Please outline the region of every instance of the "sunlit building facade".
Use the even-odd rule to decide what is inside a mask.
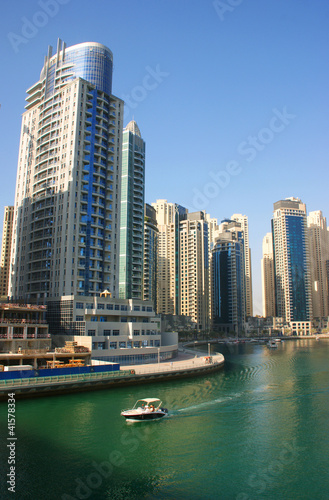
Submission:
[[[327,275],[327,264],[329,260],[329,235],[327,227],[327,222],[321,211],[314,211],[309,213],[307,220],[308,226],[308,234],[310,253],[310,268],[311,274],[312,296],[313,316],[318,322],[319,326],[327,325],[329,312],[328,276]]]
[[[4,297],[8,297],[8,290],[10,267],[11,241],[12,237],[14,206],[6,206],[4,209],[4,216],[3,225],[2,240],[1,257],[0,280],[0,296]]]
[[[181,221],[179,229],[180,263],[180,271],[179,275],[180,279],[180,304],[181,314],[190,317],[196,324],[198,330],[208,330],[210,325],[209,302],[209,236],[208,225],[205,212],[188,213],[186,219]]]
[[[151,205],[155,209],[158,228],[158,259],[157,264],[158,268],[157,277],[157,313],[178,315],[181,314],[180,309],[180,294],[179,271],[180,248],[179,241],[179,229],[180,221],[186,218],[187,210],[181,206],[163,199],[160,199]]]
[[[272,233],[267,233],[263,239],[263,244],[262,248],[263,252],[263,256],[261,262],[262,291],[263,313],[263,317],[275,317],[276,312],[275,309],[275,288],[274,269],[273,246],[273,242]]]
[[[157,253],[158,255],[158,230],[155,210],[150,204],[145,204],[144,219],[144,259],[143,282],[143,300],[147,300],[152,302],[155,312],[157,308],[156,305],[157,296],[158,262]]]
[[[248,218],[246,215],[238,214],[233,214],[231,219],[236,221],[241,224],[241,228],[243,232],[244,246],[244,272],[245,276],[244,279],[245,285],[246,317],[253,317],[253,307],[252,284],[252,278],[251,255],[251,250],[249,244],[249,231]]]
[[[306,206],[297,198],[288,198],[274,203],[274,212],[272,222],[272,227],[274,258],[276,316],[284,318],[287,323],[294,322],[308,322],[312,321],[312,303],[310,269],[310,261],[307,228]]]
[[[27,90],[27,105],[22,120],[16,187],[11,263],[10,294],[13,298],[22,299],[28,302],[46,302],[48,297],[58,297],[66,295],[95,295],[107,288],[114,296],[118,294],[118,270],[122,133],[123,101],[112,95],[112,78],[113,58],[112,53],[106,46],[96,43],[84,43],[68,47],[59,39],[56,54],[49,48],[39,80]]]

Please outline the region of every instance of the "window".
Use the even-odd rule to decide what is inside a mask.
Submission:
[[[119,305],[117,304],[115,304],[115,310],[119,310]]]
[[[112,349],[117,349],[117,342],[110,342],[109,348]]]
[[[106,306],[107,310],[113,310],[113,304],[107,304]]]
[[[91,303],[87,303],[86,305],[86,309],[93,309],[93,304]]]
[[[83,321],[83,316],[76,316],[76,320],[77,322],[82,321]]]
[[[134,306],[134,311],[140,311],[140,306]]]
[[[111,330],[104,330],[103,333],[104,336],[110,336],[111,334]]]
[[[120,342],[119,343],[119,348],[126,348],[126,342],[122,341]]]
[[[76,305],[76,309],[83,309],[83,303],[77,302]]]
[[[119,336],[120,335],[120,331],[118,330],[113,330],[113,336]]]
[[[134,348],[139,348],[140,346],[140,345],[139,341],[135,341],[134,344]]]
[[[138,330],[134,330],[133,334],[135,335],[133,336],[139,336],[140,335],[140,331]]]
[[[95,330],[88,330],[88,336],[95,336]]]
[[[104,309],[104,304],[98,304],[97,307],[97,309]]]

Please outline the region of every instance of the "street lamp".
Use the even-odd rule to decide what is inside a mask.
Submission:
[[[160,348],[158,348],[158,365],[160,362]]]

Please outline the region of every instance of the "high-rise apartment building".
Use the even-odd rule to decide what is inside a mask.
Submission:
[[[106,288],[114,295],[118,295],[118,270],[122,133],[123,101],[112,95],[112,77],[113,59],[112,52],[102,44],[89,42],[68,47],[59,40],[56,54],[49,48],[39,80],[27,90],[27,103],[22,122],[15,197],[10,286],[10,295],[18,299],[43,302],[49,297],[58,297],[66,295],[95,295]]]
[[[274,268],[273,245],[272,233],[267,233],[263,239],[263,248],[262,246],[263,256],[261,262],[262,291],[263,313],[263,317],[275,317],[275,289]]]
[[[309,213],[307,220],[308,226],[308,233],[310,253],[310,265],[312,292],[313,318],[326,325],[328,320],[329,310],[329,303],[327,267],[327,263],[329,259],[329,234],[327,228],[327,222],[321,211],[314,211]]]
[[[10,262],[11,246],[12,232],[13,222],[14,206],[6,206],[4,210],[3,230],[2,235],[1,263],[0,272],[0,296],[7,297],[8,295],[9,274],[10,270]]]
[[[241,224],[234,221],[224,221],[219,228],[220,232],[212,253],[212,325],[214,330],[229,333],[234,333],[239,334],[244,325],[245,319],[244,252],[244,247],[241,228]]]
[[[157,292],[158,266],[157,262],[158,258],[158,230],[155,210],[150,204],[145,204],[144,227],[144,261],[143,284],[143,300],[151,301],[155,311],[156,309]]]
[[[253,307],[252,284],[252,279],[251,256],[251,251],[249,245],[249,233],[248,218],[246,215],[238,214],[233,214],[231,219],[236,221],[240,223],[243,232],[244,244],[244,272],[245,276],[244,280],[245,284],[246,315],[248,317],[253,317]]]
[[[156,217],[159,231],[158,238],[158,253],[157,306],[157,313],[180,315],[180,294],[179,271],[180,248],[179,243],[179,227],[180,221],[186,218],[187,210],[179,205],[172,203],[168,203],[167,200],[161,199],[151,204],[156,212]]]
[[[180,271],[179,275],[180,283],[180,294],[181,314],[190,317],[196,324],[198,330],[206,330],[210,327],[209,300],[209,280],[210,276],[209,269],[209,238],[208,225],[205,212],[195,212],[193,213],[188,213],[186,219],[181,221],[179,230],[180,256]]]
[[[312,321],[312,304],[309,249],[308,241],[306,207],[299,198],[288,198],[274,203],[274,211],[272,224],[276,301],[276,316],[284,318],[287,323],[294,322],[308,322]]]
[[[142,299],[143,295],[143,261],[144,255],[143,251],[144,241],[144,202],[145,168],[145,143],[142,138],[141,134],[136,122],[132,120],[123,131],[122,150],[121,204],[120,233],[119,283],[119,297],[123,299]]]

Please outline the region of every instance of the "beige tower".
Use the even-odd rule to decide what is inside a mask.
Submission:
[[[261,261],[262,292],[263,306],[263,317],[275,317],[275,291],[274,270],[273,247],[272,233],[267,233],[263,240],[263,257]]]
[[[11,242],[12,234],[14,206],[6,206],[4,210],[4,217],[2,239],[1,261],[0,278],[0,295],[4,297],[8,297],[8,288],[9,280],[10,264]]]
[[[156,217],[158,228],[158,251],[157,274],[158,278],[157,283],[157,313],[166,314],[173,314],[177,315],[181,314],[180,309],[180,301],[179,266],[179,219],[186,217],[187,209],[163,199],[159,199],[152,205],[156,212]]]
[[[208,243],[209,239],[208,228],[208,224],[205,212],[196,212],[187,214],[187,219],[180,222],[180,272],[181,294],[181,314],[188,316],[197,324],[197,329],[206,331],[209,327],[209,280],[210,276],[209,263],[209,250]]]
[[[327,322],[329,312],[328,309],[328,281],[326,268],[329,257],[329,246],[327,226],[327,222],[321,211],[314,211],[309,213],[307,220],[310,255],[310,263],[312,294],[313,316],[317,321],[323,321]]]
[[[249,235],[248,218],[246,215],[238,214],[233,214],[231,219],[236,221],[240,223],[244,236],[244,254],[245,276],[245,282],[246,304],[246,316],[249,317],[253,316],[253,308],[252,285],[252,279],[251,256],[251,251],[249,245]]]

